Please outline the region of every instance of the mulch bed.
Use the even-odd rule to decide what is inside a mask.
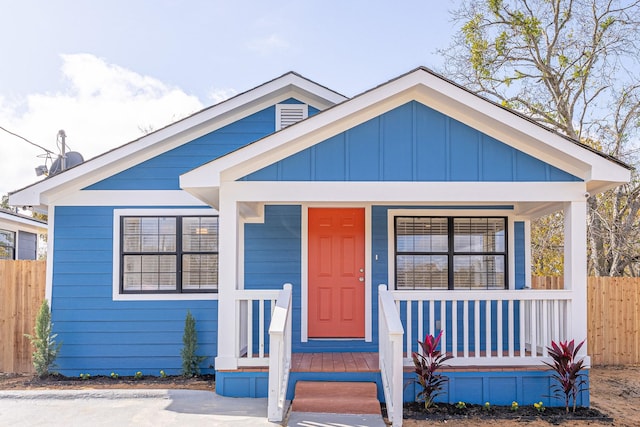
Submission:
[[[121,376],[114,378],[107,376],[91,376],[85,379],[78,377],[69,377],[53,374],[43,378],[30,375],[0,374],[0,389],[10,390],[15,389],[66,389],[123,388],[141,389],[145,388],[160,389],[166,388],[175,389],[196,389],[213,391],[215,387],[215,375],[203,375],[191,378],[187,378],[180,376],[168,376],[164,378],[157,376],[143,376],[139,378],[132,376]]]
[[[576,408],[576,412],[567,413],[563,407],[549,407],[541,412],[532,406],[521,406],[516,410],[512,410],[511,406],[491,406],[488,410],[482,405],[467,404],[465,408],[459,408],[452,404],[440,404],[428,411],[424,408],[424,403],[405,403],[402,418],[407,419],[439,421],[469,419],[479,419],[484,421],[495,420],[512,420],[525,422],[535,420],[542,420],[547,421],[551,424],[560,424],[565,421],[576,420],[582,420],[607,423],[612,423],[613,419],[593,408],[586,408],[582,407]]]

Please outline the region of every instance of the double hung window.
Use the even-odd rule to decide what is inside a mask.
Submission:
[[[503,217],[421,217],[399,216],[395,218],[395,267],[396,289],[507,289],[507,220]]]
[[[120,293],[180,293],[217,292],[218,284],[218,218],[214,216],[122,216],[120,219],[121,241],[120,265],[121,269]]]

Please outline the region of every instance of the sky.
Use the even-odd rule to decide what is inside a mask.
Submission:
[[[295,71],[312,80],[347,96],[355,95],[422,65],[438,70],[443,61],[436,50],[448,47],[455,29],[448,12],[456,7],[455,0],[409,0],[397,1],[359,0],[290,1],[196,0],[111,0],[107,1],[71,0],[0,0],[3,20],[0,30],[0,125],[58,155],[57,137],[59,129],[65,131],[68,149],[81,153],[86,160],[238,93],[245,91],[290,71]],[[45,151],[0,130],[0,195],[19,189],[43,178],[35,176],[35,167],[45,163]]]

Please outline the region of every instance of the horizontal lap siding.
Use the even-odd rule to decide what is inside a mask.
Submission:
[[[115,372],[121,375],[132,375],[139,370],[146,375],[159,375],[160,369],[169,374],[180,374],[182,341],[186,313],[189,309],[195,318],[199,347],[198,353],[208,358],[200,367],[206,368],[211,365],[217,352],[217,301],[113,301],[112,288],[113,207],[57,207],[55,211],[55,224],[54,241],[55,259],[53,276],[52,319],[58,341],[63,343],[58,360],[58,371],[65,375],[77,375],[81,372],[87,372],[93,375]]]
[[[143,189],[156,190],[164,189],[171,190],[179,190],[179,176],[207,162],[215,159],[274,132],[275,128],[275,106],[272,106],[187,143],[88,187],[89,190],[139,190]]]
[[[262,169],[242,178],[246,180],[316,181],[409,181],[496,182],[579,181],[575,177],[417,102],[412,101]]]
[[[292,283],[293,320],[292,329],[294,343],[300,342],[300,299],[301,277],[301,206],[266,206],[264,224],[245,224],[245,260],[244,279],[245,289],[281,289],[285,283]],[[265,308],[265,326],[270,324],[270,305]],[[258,312],[255,306],[254,311],[254,330],[258,331]],[[267,344],[265,351],[268,351],[268,337],[264,336]],[[257,336],[253,348],[258,348]]]

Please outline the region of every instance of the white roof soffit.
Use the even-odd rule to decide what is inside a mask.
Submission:
[[[64,172],[16,191],[9,196],[11,205],[38,206],[47,205],[61,195],[76,191],[134,166],[144,161],[259,111],[271,105],[292,97],[321,109],[327,108],[348,98],[292,72],[282,76],[194,114],[138,139],[100,155]]]
[[[218,187],[221,181],[233,181],[298,152],[412,100],[420,102],[534,157],[587,181],[606,183],[608,188],[630,181],[630,171],[622,165],[593,152],[555,133],[463,89],[424,69],[420,68],[338,105],[297,124],[184,174],[180,178],[181,188],[194,193],[208,187]],[[201,199],[210,204],[212,199]]]
[[[39,221],[22,216],[14,215],[4,212],[0,212],[0,222],[16,223],[29,226],[43,230],[47,230],[47,224]]]

